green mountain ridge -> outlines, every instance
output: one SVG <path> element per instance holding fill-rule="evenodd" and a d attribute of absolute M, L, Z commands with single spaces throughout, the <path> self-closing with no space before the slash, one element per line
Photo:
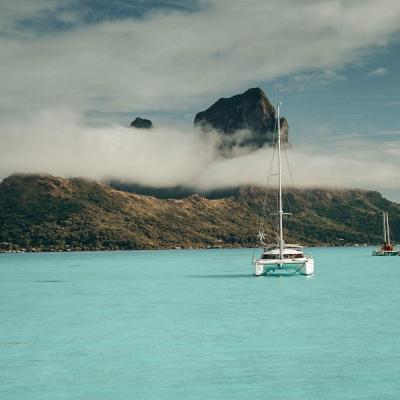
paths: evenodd
<path fill-rule="evenodd" d="M 218 247 L 250 247 L 255 245 L 265 192 L 264 188 L 250 187 L 241 187 L 231 197 L 209 198 L 196 194 L 183 198 L 167 199 L 125 192 L 100 183 L 83 178 L 66 179 L 49 175 L 14 174 L 0 182 L 0 250 L 6 251 L 22 249 L 43 251 L 60 250 L 90 250 L 195 248 Z M 287 241 L 310 245 L 373 244 L 381 242 L 381 210 L 389 211 L 391 228 L 394 237 L 400 237 L 400 205 L 383 198 L 378 192 L 361 190 L 317 189 L 303 189 L 285 192 L 293 215 L 288 222 Z M 267 214 L 276 208 L 276 196 L 272 193 L 267 199 Z M 268 242 L 273 242 L 276 235 L 271 224 L 264 227 Z"/>

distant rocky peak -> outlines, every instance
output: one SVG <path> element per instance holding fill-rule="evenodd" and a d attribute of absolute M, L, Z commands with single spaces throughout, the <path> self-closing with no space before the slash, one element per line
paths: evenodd
<path fill-rule="evenodd" d="M 135 118 L 131 123 L 130 126 L 135 128 L 144 129 L 149 129 L 153 128 L 153 124 L 151 120 L 139 117 Z"/>
<path fill-rule="evenodd" d="M 247 89 L 244 93 L 227 98 L 221 98 L 207 109 L 197 114 L 194 121 L 194 125 L 204 131 L 215 130 L 221 133 L 224 138 L 223 143 L 223 147 L 232 147 L 236 146 L 254 148 L 259 148 L 273 143 L 273 138 L 277 125 L 277 113 L 265 94 L 259 87 Z M 285 118 L 281 118 L 281 130 L 283 142 L 288 142 L 288 123 Z M 248 131 L 249 135 L 236 135 L 240 131 Z"/>

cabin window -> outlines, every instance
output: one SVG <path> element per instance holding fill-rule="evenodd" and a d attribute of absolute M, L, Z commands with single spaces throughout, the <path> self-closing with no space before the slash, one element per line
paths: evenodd
<path fill-rule="evenodd" d="M 288 254 L 283 257 L 285 258 L 294 259 L 298 258 L 302 258 L 303 256 L 303 254 L 299 254 L 295 253 L 297 254 Z"/>
<path fill-rule="evenodd" d="M 263 254 L 261 257 L 261 259 L 280 259 L 280 255 L 278 254 Z M 303 258 L 304 256 L 304 255 L 300 253 L 301 254 L 285 254 L 283 258 L 288 259 L 292 259 Z"/>
<path fill-rule="evenodd" d="M 279 259 L 279 255 L 271 254 L 263 254 L 261 258 L 262 259 Z"/>

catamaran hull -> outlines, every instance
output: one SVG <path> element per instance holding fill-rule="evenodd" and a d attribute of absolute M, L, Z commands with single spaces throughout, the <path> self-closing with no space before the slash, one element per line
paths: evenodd
<path fill-rule="evenodd" d="M 314 273 L 314 260 L 312 259 L 308 259 L 304 265 L 300 272 L 300 274 L 305 275 L 313 275 Z"/>
<path fill-rule="evenodd" d="M 386 251 L 376 250 L 371 254 L 374 256 L 399 256 L 400 254 L 400 252 L 398 251 Z"/>
<path fill-rule="evenodd" d="M 314 271 L 314 259 L 307 259 L 301 262 L 297 261 L 286 260 L 283 262 L 264 262 L 259 260 L 254 263 L 255 267 L 255 276 L 272 275 L 293 275 L 297 274 L 304 275 L 313 275 Z"/>

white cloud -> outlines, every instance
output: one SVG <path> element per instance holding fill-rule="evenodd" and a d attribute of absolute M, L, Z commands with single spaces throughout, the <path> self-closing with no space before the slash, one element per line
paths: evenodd
<path fill-rule="evenodd" d="M 16 171 L 20 172 L 47 173 L 63 176 L 84 176 L 96 179 L 112 177 L 150 185 L 172 186 L 178 183 L 189 184 L 196 180 L 196 176 L 215 156 L 215 146 L 218 139 L 217 135 L 202 135 L 198 133 L 168 128 L 163 129 L 141 130 L 114 125 L 101 128 L 93 128 L 84 124 L 81 117 L 68 108 L 60 108 L 53 110 L 45 110 L 26 121 L 9 121 L 0 128 L 2 143 L 0 150 L 0 176 L 6 176 Z"/>
<path fill-rule="evenodd" d="M 390 130 L 382 130 L 379 134 L 391 136 L 395 136 L 399 135 L 400 137 L 400 129 L 390 129 L 392 130 L 388 129 Z"/>
<path fill-rule="evenodd" d="M 374 77 L 380 77 L 386 75 L 388 72 L 387 68 L 379 67 L 371 71 L 367 74 L 367 76 Z"/>
<path fill-rule="evenodd" d="M 383 103 L 384 106 L 399 106 L 400 104 L 400 100 L 393 100 L 395 101 L 391 101 Z"/>
<path fill-rule="evenodd" d="M 62 176 L 115 177 L 151 185 L 170 186 L 178 184 L 212 187 L 254 183 L 263 185 L 271 149 L 266 149 L 231 159 L 220 159 L 215 155 L 216 135 L 206 137 L 191 130 L 171 128 L 137 131 L 116 125 L 99 128 L 88 126 L 82 116 L 87 111 L 114 113 L 139 113 L 147 111 L 183 112 L 208 106 L 215 98 L 237 93 L 258 82 L 293 75 L 291 82 L 297 85 L 327 84 L 345 78 L 338 72 L 345 63 L 357 61 L 366 49 L 385 44 L 400 25 L 400 3 L 396 0 L 330 1 L 318 0 L 254 0 L 250 3 L 237 0 L 205 1 L 197 12 L 160 11 L 147 15 L 145 19 L 118 21 L 83 26 L 73 31 L 39 35 L 12 36 L 17 28 L 12 21 L 31 17 L 39 12 L 57 9 L 57 0 L 7 1 L 1 3 L 0 22 L 6 35 L 0 36 L 1 61 L 0 66 L 0 177 L 15 172 L 47 172 Z M 345 141 L 332 140 L 327 147 L 313 141 L 320 135 L 310 135 L 308 145 L 297 146 L 289 152 L 298 185 L 362 187 L 396 191 L 398 184 L 392 176 L 400 176 L 398 142 L 372 143 L 362 135 L 348 135 Z M 65 15 L 66 20 L 78 21 L 76 15 Z M 382 75 L 384 68 L 375 69 L 375 75 Z"/>
<path fill-rule="evenodd" d="M 27 121 L 10 121 L 0 127 L 0 134 L 3 138 L 0 150 L 0 176 L 6 176 L 14 172 L 45 172 L 61 176 L 84 176 L 96 179 L 115 178 L 142 184 L 167 187 L 177 185 L 194 186 L 198 188 L 217 188 L 248 184 L 264 185 L 273 149 L 267 148 L 228 159 L 219 158 L 215 150 L 219 138 L 217 134 L 205 135 L 198 132 L 170 129 L 137 130 L 116 125 L 100 128 L 87 127 L 80 117 L 68 108 L 43 111 Z M 398 190 L 398 182 L 395 178 L 400 176 L 400 155 L 397 142 L 373 143 L 361 135 L 355 134 L 332 140 L 326 137 L 319 143 L 312 137 L 309 142 L 287 151 L 295 177 L 296 187 L 341 187 L 386 190 Z"/>
<path fill-rule="evenodd" d="M 237 0 L 205 1 L 199 11 L 190 13 L 174 11 L 152 13 L 143 19 L 119 21 L 91 25 L 72 31 L 19 39 L 1 38 L 0 88 L 1 92 L 0 109 L 3 115 L 38 109 L 56 104 L 72 105 L 81 110 L 94 110 L 107 112 L 184 111 L 209 105 L 211 99 L 236 93 L 255 83 L 290 74 L 301 74 L 309 70 L 325 69 L 331 71 L 349 61 L 354 61 L 368 46 L 383 45 L 400 25 L 400 3 L 396 0 L 333 1 L 254 0 L 250 3 Z M 43 2 L 50 8 L 54 2 Z"/>
<path fill-rule="evenodd" d="M 345 81 L 346 79 L 344 75 L 336 71 L 329 69 L 325 69 L 325 70 L 302 73 L 291 76 L 286 84 L 278 83 L 273 84 L 274 88 L 283 92 L 303 91 L 312 87 L 329 85 L 339 81 Z"/>

